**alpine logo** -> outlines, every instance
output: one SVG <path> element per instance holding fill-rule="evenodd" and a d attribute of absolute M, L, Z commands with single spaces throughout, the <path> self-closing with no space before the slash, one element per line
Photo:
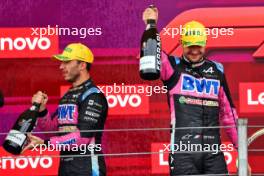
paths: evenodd
<path fill-rule="evenodd" d="M 204 73 L 212 73 L 210 74 L 214 73 L 214 71 L 212 67 L 208 68 L 207 70 L 203 70 Z"/>
<path fill-rule="evenodd" d="M 183 73 L 182 80 L 182 88 L 181 86 L 182 91 L 193 92 L 195 92 L 199 94 L 208 94 L 208 95 L 212 94 L 216 96 L 218 95 L 220 86 L 220 82 L 219 80 L 200 78 L 202 79 L 198 79 L 190 75 L 184 74 Z"/>
<path fill-rule="evenodd" d="M 53 54 L 58 52 L 58 36 L 56 35 L 51 36 L 47 35 L 39 36 L 35 35 L 31 35 L 32 31 L 31 28 L 0 28 L 0 34 L 1 32 L 0 41 L 0 50 L 1 54 L 0 58 L 31 58 L 38 57 L 36 58 L 43 57 L 51 57 Z"/>

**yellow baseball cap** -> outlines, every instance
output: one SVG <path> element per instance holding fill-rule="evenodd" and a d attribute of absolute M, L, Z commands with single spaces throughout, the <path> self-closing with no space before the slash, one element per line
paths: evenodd
<path fill-rule="evenodd" d="M 183 29 L 181 35 L 181 39 L 183 47 L 194 46 L 192 45 L 205 46 L 206 44 L 207 38 L 205 26 L 199 22 L 195 21 L 191 21 L 184 24 Z"/>
<path fill-rule="evenodd" d="M 55 58 L 61 61 L 66 61 L 77 60 L 86 62 L 91 63 L 93 63 L 94 59 L 93 53 L 91 51 L 88 47 L 80 43 L 73 43 L 68 45 L 67 45 L 62 54 L 56 55 L 54 55 Z"/>

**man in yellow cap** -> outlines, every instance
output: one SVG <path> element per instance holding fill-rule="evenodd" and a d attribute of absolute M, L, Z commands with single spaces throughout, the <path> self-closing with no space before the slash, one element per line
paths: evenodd
<path fill-rule="evenodd" d="M 238 145 L 236 123 L 237 116 L 235 108 L 230 95 L 222 64 L 206 59 L 205 54 L 205 49 L 207 38 L 205 26 L 197 21 L 191 21 L 184 24 L 180 39 L 183 49 L 183 55 L 180 57 L 172 56 L 162 53 L 161 75 L 161 79 L 168 89 L 168 99 L 171 115 L 171 136 L 169 164 L 170 166 L 170 175 L 181 175 L 220 174 L 227 175 L 228 172 L 223 152 L 220 150 L 224 147 L 221 143 L 220 131 L 218 127 L 220 124 L 224 126 L 232 126 L 224 129 L 236 149 Z M 157 23 L 158 17 L 158 12 L 157 8 L 147 8 L 143 14 L 143 19 L 145 23 L 149 19 L 154 19 Z"/>
<path fill-rule="evenodd" d="M 32 102 L 41 103 L 38 122 L 40 129 L 44 130 L 61 131 L 57 135 L 45 140 L 43 140 L 37 136 L 29 135 L 30 144 L 25 147 L 24 151 L 36 145 L 43 145 L 50 148 L 56 146 L 68 145 L 70 147 L 61 147 L 60 153 L 63 156 L 60 160 L 59 175 L 64 176 L 80 175 L 95 176 L 106 176 L 106 168 L 104 159 L 102 155 L 102 151 L 101 142 L 102 132 L 92 132 L 95 130 L 103 130 L 108 110 L 107 100 L 102 92 L 95 86 L 90 77 L 89 71 L 94 60 L 94 56 L 88 47 L 80 43 L 75 43 L 67 45 L 62 54 L 53 56 L 57 59 L 61 61 L 60 68 L 63 74 L 65 80 L 72 83 L 72 87 L 68 91 L 61 99 L 56 113 L 51 116 L 46 108 L 46 104 L 48 100 L 48 96 L 44 93 L 40 91 L 33 95 Z M 82 154 L 89 155 L 76 157 Z"/>

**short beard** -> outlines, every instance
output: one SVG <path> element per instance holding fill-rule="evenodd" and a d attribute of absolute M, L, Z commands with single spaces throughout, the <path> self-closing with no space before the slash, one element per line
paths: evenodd
<path fill-rule="evenodd" d="M 204 59 L 203 54 L 204 53 L 200 52 L 199 53 L 201 56 L 198 61 L 194 62 L 191 61 L 187 55 L 190 53 L 188 53 L 185 55 L 183 55 L 187 58 L 185 59 L 189 59 L 187 60 L 192 63 L 196 63 L 200 62 Z"/>
<path fill-rule="evenodd" d="M 76 79 L 77 81 L 80 76 L 80 73 L 73 75 L 70 79 L 66 80 L 71 83 L 77 82 L 76 81 Z"/>

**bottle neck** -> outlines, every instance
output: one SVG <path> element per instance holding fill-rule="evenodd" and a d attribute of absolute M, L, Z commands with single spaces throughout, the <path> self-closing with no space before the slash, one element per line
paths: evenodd
<path fill-rule="evenodd" d="M 37 111 L 38 113 L 40 106 L 40 104 L 38 103 L 33 103 L 31 107 L 30 106 L 30 111 Z"/>
<path fill-rule="evenodd" d="M 146 29 L 147 30 L 150 28 L 156 28 L 156 21 L 152 19 L 148 19 L 150 20 L 147 20 L 147 24 Z"/>

